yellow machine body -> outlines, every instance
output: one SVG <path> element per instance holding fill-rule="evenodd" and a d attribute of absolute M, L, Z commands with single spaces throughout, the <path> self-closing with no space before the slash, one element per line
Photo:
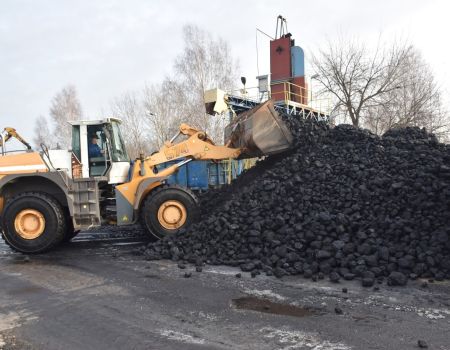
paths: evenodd
<path fill-rule="evenodd" d="M 26 141 L 12 128 L 5 128 L 0 135 L 0 228 L 6 241 L 15 249 L 27 253 L 44 252 L 65 239 L 70 239 L 80 230 L 101 225 L 105 223 L 123 225 L 133 224 L 140 218 L 149 232 L 158 237 L 170 234 L 194 221 L 198 214 L 196 196 L 188 190 L 175 186 L 165 186 L 167 178 L 177 172 L 181 166 L 193 160 L 221 160 L 256 157 L 280 152 L 290 147 L 292 137 L 271 104 L 269 103 L 235 118 L 226 129 L 226 145 L 216 145 L 205 132 L 181 123 L 178 133 L 156 152 L 149 156 L 142 155 L 131 163 L 124 147 L 119 127 L 120 121 L 114 118 L 72 122 L 72 150 L 49 150 L 41 144 L 42 152 L 34 152 Z M 209 111 L 216 113 L 223 111 L 226 106 L 226 95 L 216 91 L 207 98 Z M 14 137 L 28 148 L 25 152 L 7 154 L 4 144 Z M 100 139 L 104 147 L 100 149 L 102 157 L 89 155 L 89 139 Z M 158 165 L 176 160 L 180 161 L 162 170 L 158 170 Z M 58 214 L 57 220 L 47 220 L 52 214 L 50 207 Z M 98 133 L 94 137 L 88 130 Z M 35 204 L 46 201 L 47 205 Z M 52 228 L 48 225 L 57 225 Z"/>

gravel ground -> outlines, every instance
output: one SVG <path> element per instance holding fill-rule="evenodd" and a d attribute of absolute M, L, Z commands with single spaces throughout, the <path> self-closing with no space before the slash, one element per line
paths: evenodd
<path fill-rule="evenodd" d="M 191 265 L 182 270 L 172 261 L 144 261 L 132 254 L 136 246 L 141 245 L 144 238 L 129 231 L 124 236 L 116 229 L 110 236 L 106 232 L 84 231 L 71 243 L 44 255 L 27 257 L 12 252 L 0 242 L 0 349 L 287 349 L 343 350 L 352 349 L 416 349 L 420 339 L 431 349 L 450 349 L 450 282 L 413 281 L 406 287 L 390 287 L 381 284 L 369 289 L 354 281 L 335 284 L 324 280 L 315 282 L 294 275 L 280 279 L 259 275 L 255 279 L 233 267 L 205 266 L 200 274 Z"/>

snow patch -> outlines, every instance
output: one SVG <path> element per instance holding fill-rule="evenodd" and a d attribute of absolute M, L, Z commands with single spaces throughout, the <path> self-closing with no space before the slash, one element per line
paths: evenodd
<path fill-rule="evenodd" d="M 217 321 L 218 317 L 216 315 L 208 313 L 203 313 L 205 312 L 201 311 L 198 314 L 198 316 L 205 319 L 209 321 Z"/>
<path fill-rule="evenodd" d="M 197 344 L 204 344 L 206 340 L 199 338 L 193 337 L 193 336 L 176 331 L 172 330 L 160 330 L 159 333 L 163 336 L 169 339 L 186 343 Z"/>
<path fill-rule="evenodd" d="M 234 269 L 224 269 L 210 268 L 208 267 L 204 269 L 204 272 L 212 273 L 217 274 L 223 275 L 234 276 L 237 272 L 238 274 L 238 270 Z"/>
<path fill-rule="evenodd" d="M 434 320 L 439 319 L 444 319 L 448 316 L 450 315 L 450 310 L 444 309 L 419 309 L 418 308 L 417 313 L 419 316 Z"/>
<path fill-rule="evenodd" d="M 447 319 L 450 315 L 450 309 L 422 308 L 417 307 L 413 305 L 392 304 L 388 304 L 383 302 L 384 298 L 383 296 L 371 296 L 365 300 L 358 300 L 358 303 L 363 303 L 364 305 L 380 307 L 389 310 L 401 312 L 411 312 L 416 314 L 421 317 L 425 317 L 432 320 L 443 319 Z M 398 302 L 398 299 L 393 297 L 389 297 L 386 299 L 390 302 Z M 346 301 L 350 302 L 350 299 Z M 351 302 L 352 304 L 355 302 Z"/>
<path fill-rule="evenodd" d="M 7 314 L 1 314 L 0 312 L 0 331 L 10 330 L 18 326 L 19 326 L 20 315 L 16 313 L 12 312 L 11 312 Z"/>
<path fill-rule="evenodd" d="M 317 334 L 308 332 L 296 331 L 284 329 L 277 329 L 269 327 L 265 327 L 260 330 L 264 337 L 270 339 L 274 340 L 277 345 L 277 349 L 284 350 L 304 349 L 313 350 L 349 350 L 353 348 L 343 343 L 321 339 Z"/>
<path fill-rule="evenodd" d="M 286 300 L 286 298 L 281 295 L 277 294 L 270 290 L 260 290 L 246 289 L 243 291 L 247 294 L 259 297 L 264 297 L 269 298 L 276 299 L 280 301 Z"/>
<path fill-rule="evenodd" d="M 23 324 L 31 321 L 37 319 L 37 317 L 32 315 L 31 313 L 24 311 L 21 311 L 17 312 L 11 312 L 4 314 L 0 312 L 0 332 L 13 329 L 20 326 Z"/>

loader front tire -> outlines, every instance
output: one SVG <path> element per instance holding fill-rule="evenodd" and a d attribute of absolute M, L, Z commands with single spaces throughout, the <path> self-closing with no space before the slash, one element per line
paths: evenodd
<path fill-rule="evenodd" d="M 150 234 L 159 239 L 173 234 L 177 232 L 181 229 L 187 227 L 198 219 L 199 213 L 197 199 L 193 193 L 187 189 L 173 185 L 172 186 L 162 187 L 150 193 L 144 201 L 141 212 L 141 220 L 144 226 Z"/>
<path fill-rule="evenodd" d="M 3 237 L 7 244 L 15 250 L 27 254 L 35 254 L 45 252 L 57 245 L 63 240 L 66 229 L 66 221 L 64 211 L 60 204 L 52 197 L 43 193 L 31 192 L 27 192 L 18 195 L 7 202 L 3 212 L 2 219 Z"/>

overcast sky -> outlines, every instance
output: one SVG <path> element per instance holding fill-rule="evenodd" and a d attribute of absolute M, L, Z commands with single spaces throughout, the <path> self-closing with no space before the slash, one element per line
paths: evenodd
<path fill-rule="evenodd" d="M 190 22 L 230 42 L 234 57 L 240 60 L 240 74 L 250 78 L 257 75 L 256 60 L 255 29 L 258 28 L 274 36 L 277 14 L 287 17 L 289 31 L 293 34 L 297 44 L 312 52 L 340 33 L 353 36 L 366 41 L 374 41 L 381 34 L 386 38 L 398 37 L 408 40 L 421 50 L 448 95 L 450 90 L 449 2 L 444 0 L 382 0 L 374 1 L 364 0 L 316 1 L 292 0 L 265 1 L 261 0 L 240 1 L 132 0 L 33 0 L 0 0 L 0 127 L 13 126 L 32 141 L 34 120 L 39 115 L 48 115 L 50 100 L 65 84 L 74 84 L 78 91 L 85 118 L 90 119 L 100 116 L 107 109 L 111 99 L 129 90 L 137 90 L 145 85 L 160 82 L 164 75 L 170 73 L 174 57 L 182 50 L 182 26 Z M 258 35 L 260 74 L 267 73 L 268 41 L 264 36 Z"/>

